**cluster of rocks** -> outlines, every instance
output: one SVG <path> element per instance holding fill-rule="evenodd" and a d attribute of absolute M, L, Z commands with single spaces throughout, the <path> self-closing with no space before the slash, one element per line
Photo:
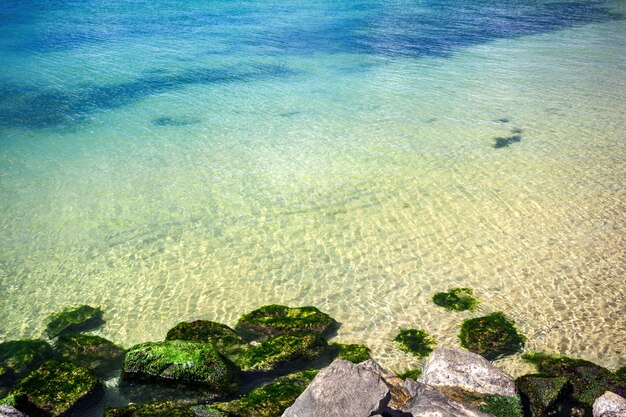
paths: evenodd
<path fill-rule="evenodd" d="M 0 417 L 55 417 L 80 415 L 86 405 L 103 397 L 103 379 L 117 376 L 133 384 L 157 384 L 195 393 L 186 400 L 148 402 L 106 409 L 104 417 L 168 416 L 173 417 L 280 417 L 334 416 L 425 417 L 465 416 L 474 417 L 559 417 L 625 417 L 626 369 L 613 372 L 587 361 L 543 354 L 525 354 L 524 358 L 536 366 L 538 372 L 514 380 L 491 364 L 489 360 L 521 350 L 525 339 L 502 312 L 463 321 L 459 337 L 461 345 L 469 350 L 434 349 L 435 341 L 424 330 L 404 328 L 395 339 L 402 349 L 419 357 L 428 356 L 420 370 L 413 370 L 399 376 L 385 370 L 372 360 L 367 346 L 329 343 L 327 338 L 339 325 L 333 318 L 313 307 L 294 307 L 268 305 L 241 316 L 234 328 L 206 320 L 179 323 L 168 332 L 165 340 L 138 344 L 126 350 L 101 337 L 80 333 L 103 323 L 102 310 L 88 306 L 69 308 L 50 316 L 46 332 L 49 340 L 25 340 L 0 343 Z M 438 296 L 436 303 L 455 311 L 470 310 L 478 306 L 469 288 Z"/>

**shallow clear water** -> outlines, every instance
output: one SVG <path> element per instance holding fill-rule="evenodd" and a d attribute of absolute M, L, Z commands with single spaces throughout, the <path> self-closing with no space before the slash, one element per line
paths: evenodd
<path fill-rule="evenodd" d="M 102 305 L 108 322 L 97 333 L 125 345 L 162 338 L 177 321 L 205 318 L 234 324 L 239 315 L 262 304 L 316 305 L 343 323 L 336 340 L 369 344 L 376 359 L 394 371 L 418 364 L 391 342 L 400 327 L 426 328 L 442 346 L 457 346 L 457 326 L 465 318 L 501 309 L 513 318 L 529 339 L 528 348 L 588 358 L 609 367 L 624 366 L 626 346 L 625 222 L 626 3 L 618 1 L 355 1 L 172 1 L 144 2 L 7 0 L 0 9 L 0 339 L 41 336 L 46 315 L 71 303 Z M 455 286 L 472 286 L 483 301 L 481 313 L 448 313 L 429 302 L 433 293 Z M 512 373 L 524 371 L 515 358 L 500 363 Z"/>

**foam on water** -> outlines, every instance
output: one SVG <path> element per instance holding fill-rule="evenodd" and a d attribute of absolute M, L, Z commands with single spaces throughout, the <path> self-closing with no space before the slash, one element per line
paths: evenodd
<path fill-rule="evenodd" d="M 177 13 L 167 1 L 151 12 L 119 4 L 87 14 L 82 2 L 29 14 L 10 2 L 2 8 L 5 34 L 2 52 L 0 123 L 0 339 L 41 336 L 46 315 L 69 304 L 86 303 L 104 307 L 107 323 L 98 333 L 124 345 L 161 338 L 177 321 L 205 318 L 233 324 L 239 315 L 262 304 L 315 305 L 342 322 L 337 340 L 369 344 L 380 363 L 396 371 L 418 363 L 391 343 L 400 327 L 426 328 L 441 346 L 457 346 L 457 326 L 465 318 L 501 309 L 514 318 L 534 349 L 583 357 L 610 367 L 623 366 L 626 346 L 624 146 L 626 99 L 624 4 L 599 2 L 536 2 L 535 8 L 513 1 L 497 7 L 476 0 L 441 25 L 440 33 L 426 35 L 458 2 L 428 2 L 412 9 L 404 3 L 315 2 L 297 7 L 284 3 L 213 2 L 215 10 L 189 0 Z M 433 292 L 468 285 L 482 298 L 482 313 L 449 313 L 430 302 Z M 501 364 L 513 373 L 522 371 L 514 359 Z"/>

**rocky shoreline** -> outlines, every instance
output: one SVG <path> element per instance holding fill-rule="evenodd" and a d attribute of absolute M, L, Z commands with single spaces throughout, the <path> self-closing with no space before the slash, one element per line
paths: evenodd
<path fill-rule="evenodd" d="M 371 359 L 367 346 L 331 343 L 327 340 L 340 325 L 336 320 L 314 307 L 295 307 L 268 305 L 243 315 L 234 327 L 206 320 L 179 323 L 169 331 L 164 341 L 140 343 L 126 350 L 101 337 L 82 333 L 103 324 L 103 312 L 98 308 L 87 306 L 70 307 L 49 317 L 46 333 L 49 340 L 33 339 L 0 343 L 0 417 L 47 417 L 78 416 L 102 398 L 106 379 L 118 377 L 127 384 L 155 388 L 165 386 L 190 394 L 187 399 L 141 403 L 105 409 L 104 417 L 172 416 L 177 417 L 310 417 L 335 416 L 428 417 L 432 416 L 505 417 L 626 417 L 626 366 L 614 372 L 587 361 L 542 353 L 527 352 L 521 357 L 536 367 L 537 372 L 514 379 L 493 365 L 490 360 L 522 351 L 526 340 L 505 313 L 497 312 L 462 321 L 458 341 L 467 350 L 435 348 L 437 343 L 423 329 L 401 329 L 395 340 L 399 348 L 425 360 L 420 368 L 398 375 L 385 370 Z M 479 302 L 468 288 L 457 288 L 432 296 L 436 304 L 451 311 L 476 310 Z"/>

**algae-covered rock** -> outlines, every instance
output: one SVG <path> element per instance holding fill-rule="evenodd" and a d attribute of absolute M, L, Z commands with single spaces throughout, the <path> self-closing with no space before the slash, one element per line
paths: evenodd
<path fill-rule="evenodd" d="M 339 351 L 336 358 L 350 361 L 357 364 L 367 360 L 371 358 L 370 353 L 370 349 L 366 345 L 360 344 L 336 344 L 336 347 L 338 347 Z"/>
<path fill-rule="evenodd" d="M 417 357 L 424 357 L 434 350 L 435 341 L 425 330 L 419 329 L 402 329 L 395 338 L 394 341 L 398 343 L 401 350 L 405 352 L 410 353 Z"/>
<path fill-rule="evenodd" d="M 539 372 L 544 375 L 550 377 L 561 377 L 566 378 L 572 389 L 571 394 L 571 399 L 581 404 L 589 416 L 594 402 L 594 401 L 606 391 L 612 391 L 619 395 L 626 396 L 626 382 L 621 378 L 607 369 L 586 360 L 565 357 L 541 353 L 523 354 L 523 359 L 530 363 L 534 364 Z"/>
<path fill-rule="evenodd" d="M 177 340 L 158 342 L 148 342 L 133 346 L 126 354 L 123 365 L 124 376 L 157 381 L 155 382 L 194 385 L 207 389 L 213 393 L 220 394 L 230 393 L 236 391 L 238 383 L 239 370 L 237 366 L 221 355 L 213 345 L 196 342 Z"/>
<path fill-rule="evenodd" d="M 519 396 L 512 397 L 500 396 L 486 396 L 482 398 L 481 403 L 476 409 L 480 411 L 497 417 L 524 417 L 524 414 L 521 400 Z"/>
<path fill-rule="evenodd" d="M 166 340 L 186 340 L 214 344 L 222 353 L 238 349 L 247 343 L 232 329 L 228 326 L 220 323 L 206 320 L 197 320 L 190 322 L 183 322 L 179 323 L 167 332 Z"/>
<path fill-rule="evenodd" d="M 478 308 L 479 300 L 473 294 L 473 290 L 470 288 L 453 288 L 448 291 L 435 293 L 432 298 L 433 302 L 437 305 L 444 308 L 449 311 L 474 311 Z"/>
<path fill-rule="evenodd" d="M 502 356 L 515 353 L 521 350 L 525 344 L 526 338 L 518 332 L 513 321 L 508 318 L 501 312 L 496 312 L 485 316 L 466 320 L 462 322 L 459 338 L 462 346 L 471 351 L 481 355 L 488 359 L 492 360 Z"/>
<path fill-rule="evenodd" d="M 104 323 L 102 309 L 96 308 L 86 305 L 66 308 L 49 316 L 46 329 L 46 333 L 51 339 L 63 333 L 78 332 L 100 326 Z"/>
<path fill-rule="evenodd" d="M 190 405 L 185 405 L 175 401 L 168 401 L 166 402 L 153 402 L 137 404 L 133 404 L 122 407 L 112 407 L 105 410 L 103 417 L 199 417 L 192 409 Z"/>
<path fill-rule="evenodd" d="M 100 388 L 100 384 L 95 376 L 87 369 L 70 363 L 51 360 L 46 362 L 20 382 L 15 389 L 17 408 L 24 411 L 30 415 L 43 415 L 55 417 L 66 414 L 89 396 L 95 393 Z"/>
<path fill-rule="evenodd" d="M 525 401 L 526 401 L 533 417 L 548 415 L 560 412 L 560 404 L 567 394 L 568 389 L 567 378 L 563 377 L 547 377 L 540 375 L 524 375 L 516 380 L 517 387 Z"/>
<path fill-rule="evenodd" d="M 105 374 L 113 370 L 120 369 L 122 364 L 125 350 L 121 347 L 106 339 L 95 335 L 75 334 L 65 334 L 60 336 L 56 342 L 55 347 L 58 356 L 64 360 L 75 363 L 95 371 L 97 374 Z"/>
<path fill-rule="evenodd" d="M 283 334 L 294 333 L 312 333 L 325 334 L 337 326 L 337 322 L 333 318 L 314 307 L 289 307 L 282 305 L 267 305 L 259 308 L 249 313 L 242 316 L 235 327 L 237 331 L 246 336 L 255 338 L 264 337 L 271 337 Z"/>
<path fill-rule="evenodd" d="M 317 373 L 317 371 L 308 370 L 295 373 L 279 378 L 272 382 L 255 389 L 240 399 L 224 403 L 218 403 L 207 406 L 193 407 L 200 415 L 206 415 L 200 412 L 211 410 L 219 411 L 227 413 L 223 415 L 242 417 L 279 417 L 284 412 L 286 408 L 292 405 L 298 397 L 307 387 Z"/>
<path fill-rule="evenodd" d="M 327 348 L 327 342 L 323 337 L 315 333 L 303 334 L 291 334 L 281 335 L 260 344 L 252 346 L 248 349 L 242 352 L 237 356 L 232 358 L 243 370 L 250 371 L 269 371 L 274 370 L 287 362 L 298 360 L 307 360 L 314 359 Z"/>
<path fill-rule="evenodd" d="M 405 380 L 408 379 L 416 380 L 420 377 L 422 373 L 422 369 L 410 369 L 398 374 L 398 378 L 399 377 Z"/>
<path fill-rule="evenodd" d="M 0 387 L 7 386 L 11 384 L 34 369 L 41 363 L 52 356 L 53 352 L 51 347 L 46 341 L 34 339 L 0 342 L 0 369 L 3 369 L 0 373 Z"/>

